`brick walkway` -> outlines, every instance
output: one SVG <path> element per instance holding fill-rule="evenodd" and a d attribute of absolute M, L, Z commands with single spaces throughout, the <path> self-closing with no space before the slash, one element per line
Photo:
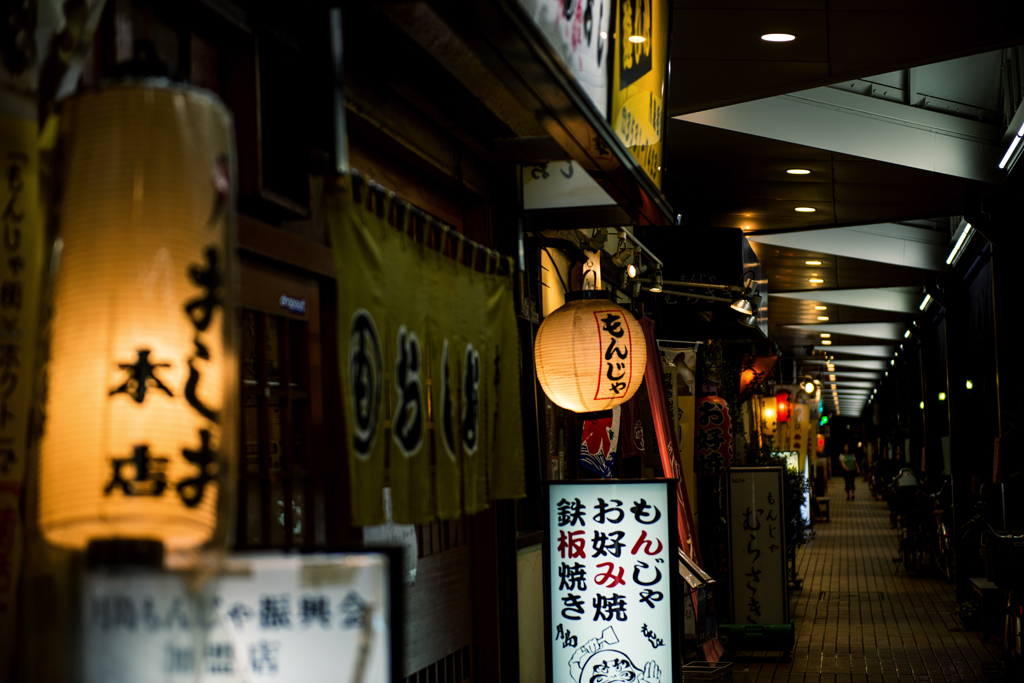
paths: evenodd
<path fill-rule="evenodd" d="M 856 500 L 844 501 L 842 477 L 830 481 L 831 522 L 815 525 L 816 537 L 798 553 L 798 572 L 804 583 L 801 591 L 791 591 L 791 613 L 796 625 L 796 642 L 791 663 L 781 662 L 778 653 L 735 652 L 734 679 L 737 683 L 904 681 L 985 681 L 981 663 L 995 661 L 998 647 L 982 643 L 978 632 L 963 632 L 951 613 L 956 603 L 952 585 L 925 572 L 908 578 L 901 567 L 897 576 L 892 558 L 897 555 L 896 532 L 890 529 L 886 503 L 872 500 L 866 482 L 858 479 Z"/>

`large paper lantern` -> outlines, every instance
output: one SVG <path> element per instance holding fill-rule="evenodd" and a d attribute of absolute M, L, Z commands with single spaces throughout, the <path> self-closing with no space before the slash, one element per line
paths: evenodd
<path fill-rule="evenodd" d="M 591 291 L 568 293 L 566 304 L 546 317 L 538 330 L 535 342 L 535 361 L 539 380 L 546 395 L 558 406 L 576 412 L 590 412 L 609 409 L 627 401 L 635 394 L 643 379 L 647 359 L 645 339 L 640 324 L 629 311 L 610 301 L 607 292 Z"/>
<path fill-rule="evenodd" d="M 158 82 L 112 84 L 68 100 L 61 116 L 62 202 L 54 259 L 58 265 L 54 282 L 45 422 L 40 455 L 39 523 L 49 542 L 78 549 L 95 540 L 123 539 L 159 541 L 170 550 L 188 550 L 213 539 L 219 520 L 226 525 L 238 428 L 234 309 L 231 302 L 234 272 L 233 130 L 230 114 L 217 99 L 205 91 Z"/>
<path fill-rule="evenodd" d="M 789 400 L 790 393 L 786 391 L 780 391 L 775 394 L 775 398 L 777 407 L 777 423 L 786 423 L 789 421 L 791 412 L 791 404 Z"/>

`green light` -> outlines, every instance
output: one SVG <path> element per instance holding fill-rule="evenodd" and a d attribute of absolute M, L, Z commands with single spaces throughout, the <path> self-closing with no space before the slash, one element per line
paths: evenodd
<path fill-rule="evenodd" d="M 828 424 L 829 419 L 827 415 L 822 415 L 820 421 L 819 426 L 824 426 Z"/>
<path fill-rule="evenodd" d="M 967 380 L 966 383 L 966 387 L 968 390 L 973 389 L 973 383 L 971 380 Z"/>
<path fill-rule="evenodd" d="M 946 393 L 944 392 L 939 392 L 938 396 L 938 400 L 941 401 L 945 401 L 946 399 Z"/>
<path fill-rule="evenodd" d="M 925 406 L 924 403 L 924 401 L 921 401 L 919 404 L 919 408 L 923 410 Z"/>

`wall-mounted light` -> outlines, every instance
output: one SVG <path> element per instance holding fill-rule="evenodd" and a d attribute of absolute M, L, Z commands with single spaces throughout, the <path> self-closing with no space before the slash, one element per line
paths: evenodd
<path fill-rule="evenodd" d="M 946 400 L 947 396 L 945 392 L 939 392 L 938 395 L 938 399 L 940 402 Z"/>
<path fill-rule="evenodd" d="M 960 235 L 953 249 L 950 253 L 946 260 L 946 265 L 953 265 L 959 258 L 962 251 L 966 246 L 968 244 L 973 233 L 973 228 L 971 224 L 967 223 Z"/>
<path fill-rule="evenodd" d="M 966 379 L 966 387 L 969 391 L 970 390 L 974 388 L 974 384 L 973 383 L 969 378 L 967 381 Z"/>

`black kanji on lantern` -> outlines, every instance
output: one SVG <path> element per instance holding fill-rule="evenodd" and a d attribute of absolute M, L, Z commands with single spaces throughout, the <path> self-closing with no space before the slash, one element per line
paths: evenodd
<path fill-rule="evenodd" d="M 205 331 L 211 322 L 214 313 L 217 308 L 223 305 L 221 294 L 223 283 L 222 275 L 218 267 L 219 254 L 215 246 L 208 246 L 205 251 L 206 266 L 191 265 L 188 270 L 190 279 L 203 290 L 202 295 L 186 304 L 185 310 L 197 330 Z"/>
<path fill-rule="evenodd" d="M 210 447 L 211 432 L 205 429 L 199 431 L 201 444 L 198 450 L 183 449 L 182 453 L 186 460 L 196 465 L 199 469 L 197 476 L 182 480 L 176 487 L 181 500 L 189 507 L 196 507 L 202 501 L 207 484 L 216 479 L 217 469 L 217 452 Z"/>
<path fill-rule="evenodd" d="M 126 364 L 118 364 L 119 368 L 127 372 L 128 376 L 124 383 L 109 392 L 110 396 L 123 393 L 128 395 L 137 403 L 144 403 L 148 388 L 164 391 L 168 396 L 173 397 L 173 393 L 155 374 L 156 368 L 170 367 L 169 363 L 154 363 L 150 361 L 150 349 L 137 349 L 137 359 L 134 363 Z"/>
<path fill-rule="evenodd" d="M 133 456 L 126 458 L 112 458 L 113 475 L 111 480 L 104 490 L 104 495 L 109 495 L 115 488 L 120 487 L 123 493 L 130 496 L 158 496 L 162 495 L 167 485 L 165 471 L 168 460 L 164 458 L 156 458 L 149 455 L 149 445 L 138 445 L 133 448 Z M 123 470 L 124 466 L 131 466 L 135 469 L 134 477 L 130 479 L 124 478 Z"/>

